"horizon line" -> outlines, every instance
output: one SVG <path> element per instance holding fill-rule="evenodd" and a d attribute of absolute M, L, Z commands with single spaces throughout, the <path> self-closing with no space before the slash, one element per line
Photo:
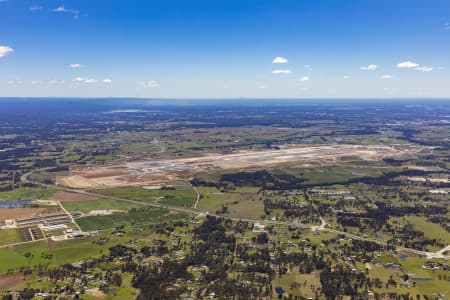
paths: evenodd
<path fill-rule="evenodd" d="M 100 96 L 102 97 L 86 96 L 79 97 L 71 96 L 0 96 L 0 100 L 3 99 L 70 99 L 89 100 L 96 99 L 100 100 L 115 99 L 124 99 L 147 100 L 198 100 L 202 101 L 207 100 L 289 100 L 287 101 L 295 100 L 299 101 L 308 100 L 450 100 L 450 96 L 442 97 L 317 97 L 305 98 L 283 97 L 191 97 L 187 98 L 171 97 L 140 97 L 126 96 L 122 97 L 112 96 Z"/>

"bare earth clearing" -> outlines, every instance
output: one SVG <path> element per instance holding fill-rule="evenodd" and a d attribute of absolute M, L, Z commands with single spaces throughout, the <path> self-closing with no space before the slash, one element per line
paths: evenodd
<path fill-rule="evenodd" d="M 49 200 L 58 201 L 87 201 L 96 200 L 100 199 L 100 198 L 93 196 L 74 193 L 68 192 L 61 190 L 57 190 L 49 199 Z"/>
<path fill-rule="evenodd" d="M 0 208 L 0 221 L 4 221 L 10 219 L 14 219 L 18 218 L 27 217 L 39 214 L 45 211 L 47 209 L 43 208 Z"/>
<path fill-rule="evenodd" d="M 126 186 L 138 186 L 169 182 L 185 179 L 198 172 L 256 168 L 289 163 L 310 162 L 333 163 L 346 156 L 358 157 L 365 160 L 377 160 L 389 157 L 396 157 L 418 153 L 422 148 L 409 145 L 399 145 L 393 146 L 379 145 L 331 145 L 307 146 L 289 145 L 277 150 L 253 151 L 242 151 L 224 154 L 212 153 L 197 157 L 157 160 L 146 159 L 135 161 L 123 162 L 106 166 L 82 167 L 73 169 L 70 176 L 57 177 L 57 184 L 73 188 L 102 188 Z"/>
<path fill-rule="evenodd" d="M 22 276 L 1 276 L 0 279 L 0 291 L 4 291 L 26 280 L 27 279 Z"/>

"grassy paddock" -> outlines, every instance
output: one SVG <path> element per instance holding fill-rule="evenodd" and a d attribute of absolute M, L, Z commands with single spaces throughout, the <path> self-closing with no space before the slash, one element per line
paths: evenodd
<path fill-rule="evenodd" d="M 20 229 L 1 229 L 0 232 L 0 245 L 5 245 L 22 242 L 21 234 L 20 233 Z"/>
<path fill-rule="evenodd" d="M 146 202 L 159 203 L 182 206 L 191 206 L 195 203 L 196 199 L 196 193 L 190 187 L 186 188 L 171 190 L 154 190 L 146 189 L 138 187 L 126 187 L 122 188 L 118 188 L 99 190 L 94 191 L 103 195 L 115 197 Z"/>
<path fill-rule="evenodd" d="M 240 187 L 235 190 L 222 192 L 216 188 L 206 187 L 197 187 L 202 197 L 199 203 L 199 209 L 213 213 L 221 209 L 222 205 L 226 205 L 228 208 L 228 215 L 236 217 L 249 217 L 258 218 L 264 214 L 264 209 L 262 201 L 257 193 L 260 188 L 252 187 Z"/>
<path fill-rule="evenodd" d="M 56 191 L 56 189 L 40 187 L 36 188 L 32 188 L 26 187 L 27 188 L 22 188 L 16 189 L 13 191 L 8 191 L 0 192 L 0 201 L 22 200 L 37 199 L 46 199 L 51 197 Z"/>
<path fill-rule="evenodd" d="M 121 201 L 110 199 L 98 199 L 100 200 L 78 201 L 68 201 L 62 202 L 62 205 L 70 212 L 76 211 L 87 212 L 94 210 L 128 210 L 134 208 L 142 207 L 142 205 Z"/>
<path fill-rule="evenodd" d="M 94 216 L 84 217 L 77 219 L 77 222 L 82 229 L 87 231 L 96 230 L 101 230 L 110 228 L 114 228 L 118 226 L 138 225 L 166 221 L 179 220 L 187 218 L 187 215 L 182 213 L 174 214 L 169 214 L 168 210 L 162 209 L 152 209 L 148 211 L 137 212 L 122 214 L 118 214 L 103 216 Z"/>

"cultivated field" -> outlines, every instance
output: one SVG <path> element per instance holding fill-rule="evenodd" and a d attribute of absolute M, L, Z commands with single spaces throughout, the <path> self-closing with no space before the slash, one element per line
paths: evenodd
<path fill-rule="evenodd" d="M 276 150 L 254 151 L 242 151 L 224 154 L 213 153 L 195 157 L 175 159 L 153 160 L 149 159 L 124 162 L 107 166 L 73 168 L 70 176 L 57 177 L 57 184 L 74 188 L 101 188 L 127 186 L 133 185 L 138 186 L 169 182 L 185 179 L 198 172 L 227 170 L 235 169 L 258 168 L 289 163 L 310 162 L 333 163 L 342 158 L 350 155 L 366 160 L 377 160 L 389 157 L 395 157 L 417 153 L 423 148 L 406 145 L 389 146 L 381 145 L 377 146 L 361 145 L 332 145 L 308 146 L 291 145 L 282 147 Z"/>

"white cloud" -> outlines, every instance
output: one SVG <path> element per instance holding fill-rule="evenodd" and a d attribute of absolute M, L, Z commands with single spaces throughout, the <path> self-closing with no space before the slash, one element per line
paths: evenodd
<path fill-rule="evenodd" d="M 429 72 L 433 71 L 433 67 L 423 66 L 421 66 L 414 69 L 417 70 L 424 72 Z"/>
<path fill-rule="evenodd" d="M 377 65 L 373 64 L 369 64 L 368 66 L 361 66 L 360 69 L 363 70 L 374 71 L 378 69 L 379 67 Z"/>
<path fill-rule="evenodd" d="M 43 6 L 32 6 L 28 9 L 31 11 L 38 11 L 43 10 Z"/>
<path fill-rule="evenodd" d="M 265 85 L 261 85 L 257 88 L 261 89 L 265 89 L 267 87 Z"/>
<path fill-rule="evenodd" d="M 445 70 L 445 67 L 441 66 L 440 66 L 436 69 L 441 70 Z"/>
<path fill-rule="evenodd" d="M 68 66 L 71 68 L 80 68 L 81 66 L 81 64 L 75 63 L 71 64 Z"/>
<path fill-rule="evenodd" d="M 408 69 L 412 69 L 424 72 L 429 72 L 433 71 L 434 68 L 432 67 L 419 65 L 419 64 L 410 61 L 407 61 L 397 64 L 398 69 L 399 68 Z"/>
<path fill-rule="evenodd" d="M 112 82 L 112 80 L 108 78 L 107 78 L 103 80 L 103 83 L 107 84 L 111 84 Z"/>
<path fill-rule="evenodd" d="M 310 89 L 306 87 L 301 87 L 300 90 L 303 91 L 307 91 Z"/>
<path fill-rule="evenodd" d="M 307 69 L 311 69 L 312 67 L 312 66 L 308 64 L 304 66 L 306 70 Z"/>
<path fill-rule="evenodd" d="M 288 59 L 287 59 L 283 57 L 277 57 L 273 59 L 272 63 L 274 63 L 283 64 L 288 63 Z"/>
<path fill-rule="evenodd" d="M 398 68 L 407 69 L 411 69 L 419 67 L 420 65 L 416 63 L 410 61 L 407 61 L 399 63 L 397 65 Z"/>
<path fill-rule="evenodd" d="M 72 14 L 77 15 L 81 12 L 80 11 L 76 9 L 68 9 L 64 7 L 66 6 L 60 6 L 51 10 L 52 12 L 63 13 L 68 13 Z"/>
<path fill-rule="evenodd" d="M 292 71 L 288 69 L 274 69 L 276 70 L 272 70 L 272 74 L 292 74 Z"/>
<path fill-rule="evenodd" d="M 308 81 L 311 79 L 307 76 L 302 76 L 304 77 L 300 77 L 299 80 L 300 81 Z"/>
<path fill-rule="evenodd" d="M 77 77 L 72 80 L 73 82 L 82 83 L 90 84 L 92 83 L 96 83 L 97 81 L 96 79 L 85 77 Z"/>
<path fill-rule="evenodd" d="M 9 85 L 19 85 L 23 84 L 23 81 L 19 79 L 20 80 L 10 80 L 6 83 Z"/>
<path fill-rule="evenodd" d="M 5 57 L 7 55 L 11 54 L 14 50 L 14 49 L 8 46 L 0 46 L 0 58 Z"/>
<path fill-rule="evenodd" d="M 159 85 L 157 82 L 152 80 L 153 81 L 148 81 L 146 84 L 146 86 L 151 88 L 158 87 Z"/>
<path fill-rule="evenodd" d="M 350 79 L 350 76 L 346 75 L 344 75 L 343 78 L 346 79 Z"/>
<path fill-rule="evenodd" d="M 391 79 L 394 77 L 391 75 L 383 75 L 382 74 L 381 79 Z"/>

